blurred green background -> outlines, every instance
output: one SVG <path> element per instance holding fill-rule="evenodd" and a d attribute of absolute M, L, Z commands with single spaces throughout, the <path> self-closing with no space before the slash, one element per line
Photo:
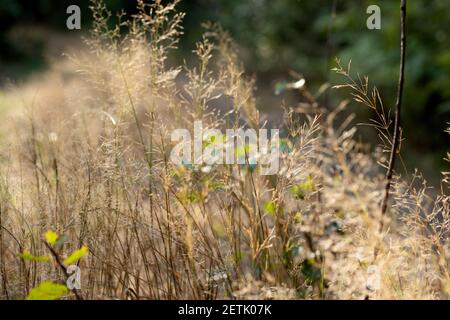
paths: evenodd
<path fill-rule="evenodd" d="M 236 42 L 243 61 L 249 74 L 257 76 L 260 96 L 259 105 L 262 109 L 270 109 L 274 98 L 273 87 L 277 81 L 290 81 L 289 71 L 293 70 L 304 75 L 308 84 L 313 90 L 329 80 L 333 84 L 343 81 L 330 72 L 335 57 L 340 57 L 344 64 L 351 58 L 353 70 L 369 77 L 371 83 L 380 88 L 386 106 L 394 105 L 398 72 L 399 48 L 399 1 L 318 0 L 186 0 L 180 3 L 179 9 L 187 13 L 184 24 L 184 35 L 180 43 L 180 51 L 173 59 L 181 59 L 190 53 L 202 32 L 201 23 L 207 21 L 218 22 L 229 31 Z M 404 156 L 410 170 L 417 166 L 433 181 L 438 181 L 440 172 L 446 165 L 443 159 L 450 142 L 448 135 L 443 132 L 450 120 L 450 0 L 413 0 L 408 2 L 408 18 L 407 35 L 408 39 L 405 92 L 403 114 L 404 144 Z M 90 21 L 89 0 L 0 0 L 0 80 L 22 81 L 34 72 L 45 70 L 46 64 L 44 53 L 47 43 L 45 34 L 26 34 L 14 31 L 21 26 L 39 26 L 72 36 L 88 31 Z M 66 9 L 71 3 L 81 6 L 83 25 L 82 32 L 65 30 Z M 367 30 L 366 25 L 366 9 L 371 3 L 381 7 L 381 30 Z M 122 9 L 132 13 L 136 4 L 134 0 L 105 0 L 112 11 Z M 359 119 L 364 120 L 371 114 L 363 106 L 352 105 L 351 110 L 358 114 Z M 345 92 L 331 91 L 328 104 L 333 105 L 345 96 Z M 364 139 L 372 141 L 377 138 L 367 130 L 363 130 Z"/>

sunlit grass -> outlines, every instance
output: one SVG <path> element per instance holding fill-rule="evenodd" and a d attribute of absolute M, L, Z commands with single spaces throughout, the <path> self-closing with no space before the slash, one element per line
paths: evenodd
<path fill-rule="evenodd" d="M 258 110 L 253 79 L 247 76 L 229 35 L 217 25 L 207 24 L 204 35 L 193 53 L 198 60 L 195 66 L 170 66 L 166 60 L 182 33 L 182 14 L 176 10 L 176 2 L 163 7 L 158 1 L 150 7 L 138 0 L 140 14 L 120 28 L 108 29 L 109 13 L 101 1 L 93 1 L 94 28 L 87 42 L 90 52 L 69 57 L 76 74 L 71 81 L 63 81 L 58 73 L 48 73 L 38 86 L 21 91 L 3 91 L 0 95 L 0 116 L 15 119 L 5 127 L 1 152 L 8 155 L 0 165 L 0 297 L 6 299 L 36 298 L 133 299 L 170 299 L 265 298 L 288 299 L 381 298 L 449 298 L 449 242 L 450 216 L 447 180 L 443 179 L 441 192 L 431 198 L 424 180 L 417 171 L 412 181 L 395 174 L 391 201 L 384 230 L 380 233 L 380 204 L 385 183 L 383 152 L 389 144 L 389 116 L 384 108 L 374 124 L 381 136 L 380 147 L 373 152 L 356 138 L 357 128 L 346 113 L 346 101 L 328 111 L 320 104 L 320 92 L 309 92 L 306 80 L 296 79 L 277 90 L 297 90 L 302 100 L 300 106 L 279 106 L 284 122 L 277 124 L 283 133 L 279 173 L 273 176 L 261 176 L 259 166 L 241 165 L 216 165 L 205 170 L 201 166 L 172 164 L 168 157 L 174 144 L 170 139 L 171 131 L 180 127 L 191 130 L 195 121 L 200 120 L 209 128 L 263 128 L 267 116 Z M 364 78 L 353 97 L 379 112 L 381 104 L 377 89 L 368 90 Z M 81 291 L 65 290 L 65 266 L 77 262 L 81 271 Z M 221 98 L 225 105 L 220 111 L 211 106 Z M 350 120 L 337 123 L 338 117 Z M 23 107 L 14 111 L 20 101 Z M 338 70 L 350 74 L 339 65 Z"/>

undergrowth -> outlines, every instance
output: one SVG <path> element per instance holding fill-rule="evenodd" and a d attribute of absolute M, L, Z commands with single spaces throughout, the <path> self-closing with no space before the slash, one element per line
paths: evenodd
<path fill-rule="evenodd" d="M 138 0 L 139 13 L 129 19 L 121 12 L 116 28 L 107 27 L 111 14 L 100 0 L 92 1 L 94 27 L 86 42 L 91 51 L 84 56 L 70 57 L 81 81 L 44 104 L 30 106 L 24 117 L 15 118 L 0 168 L 0 298 L 17 299 L 27 297 L 32 289 L 48 281 L 65 284 L 64 266 L 58 269 L 57 260 L 80 248 L 88 248 L 78 263 L 81 271 L 81 289 L 77 291 L 57 288 L 63 298 L 104 299 L 197 299 L 238 298 L 297 299 L 387 299 L 441 299 L 450 297 L 450 217 L 447 173 L 443 177 L 441 190 L 430 190 L 418 171 L 411 178 L 394 173 L 389 209 L 385 218 L 379 215 L 386 181 L 383 170 L 392 141 L 391 115 L 388 108 L 384 107 L 377 88 L 371 89 L 367 78 L 353 75 L 350 69 L 338 65 L 336 71 L 344 76 L 344 84 L 355 100 L 374 110 L 378 118 L 368 121 L 379 132 L 380 144 L 374 152 L 354 138 L 357 130 L 352 124 L 353 115 L 338 123 L 334 120 L 346 114 L 347 101 L 328 109 L 321 106 L 316 93 L 310 93 L 303 83 L 288 87 L 300 92 L 305 101 L 299 106 L 283 106 L 280 170 L 276 176 L 259 175 L 260 168 L 248 165 L 178 166 L 168 160 L 174 144 L 169 137 L 175 128 L 192 128 L 194 121 L 201 120 L 207 128 L 268 128 L 271 119 L 258 111 L 253 79 L 246 75 L 229 35 L 217 25 L 206 24 L 204 37 L 195 46 L 196 66 L 172 66 L 167 62 L 170 51 L 175 50 L 182 31 L 183 14 L 176 11 L 176 1 L 164 6 L 159 0 L 150 5 Z M 51 229 L 63 239 L 56 249 L 42 238 Z M 386 227 L 380 232 L 379 227 L 382 217 Z"/>

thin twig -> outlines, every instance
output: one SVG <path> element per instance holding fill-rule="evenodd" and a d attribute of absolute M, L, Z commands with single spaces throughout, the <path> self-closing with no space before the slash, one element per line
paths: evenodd
<path fill-rule="evenodd" d="M 383 219 L 386 213 L 392 181 L 392 179 L 396 157 L 399 148 L 401 132 L 400 133 L 401 114 L 402 98 L 404 83 L 404 70 L 405 62 L 406 40 L 406 0 L 401 0 L 400 5 L 401 30 L 400 41 L 400 59 L 399 78 L 397 94 L 394 125 L 394 135 L 392 144 L 388 169 L 386 175 L 386 180 L 385 193 L 381 207 L 380 228 L 380 233 L 383 229 Z"/>

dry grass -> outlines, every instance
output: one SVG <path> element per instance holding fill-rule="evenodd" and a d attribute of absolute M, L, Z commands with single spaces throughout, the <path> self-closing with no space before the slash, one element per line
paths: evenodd
<path fill-rule="evenodd" d="M 383 164 L 383 147 L 389 146 L 390 116 L 381 105 L 377 89 L 371 93 L 367 80 L 353 81 L 349 70 L 337 69 L 351 80 L 348 84 L 357 99 L 376 109 L 380 117 L 373 123 L 382 138 L 382 147 L 372 154 L 369 148 L 353 139 L 357 128 L 349 127 L 352 117 L 337 127 L 335 118 L 345 111 L 346 101 L 331 111 L 325 111 L 304 86 L 298 90 L 307 98 L 300 108 L 284 108 L 281 168 L 277 176 L 260 176 L 259 169 L 243 165 L 224 165 L 211 168 L 176 166 L 167 159 L 173 146 L 169 134 L 176 128 L 192 128 L 194 121 L 200 119 L 210 128 L 264 127 L 265 118 L 256 108 L 253 80 L 246 77 L 228 35 L 217 26 L 208 25 L 204 38 L 196 45 L 197 66 L 167 67 L 167 52 L 176 49 L 183 16 L 175 10 L 175 3 L 164 6 L 157 2 L 149 7 L 139 0 L 140 14 L 119 26 L 130 30 L 125 36 L 117 29 L 107 29 L 108 12 L 100 1 L 93 1 L 95 28 L 87 42 L 92 52 L 71 59 L 78 72 L 77 77 L 61 90 L 50 88 L 41 103 L 29 103 L 25 117 L 15 117 L 1 152 L 0 173 L 0 293 L 1 299 L 19 299 L 44 280 L 64 281 L 64 273 L 51 262 L 25 261 L 17 255 L 26 250 L 37 256 L 50 254 L 42 238 L 47 230 L 54 230 L 67 238 L 57 254 L 66 255 L 84 244 L 89 247 L 89 255 L 80 261 L 82 284 L 80 295 L 86 299 L 205 299 L 226 298 L 389 299 L 441 299 L 450 297 L 449 254 L 450 211 L 447 179 L 436 197 L 431 197 L 425 182 L 417 172 L 412 180 L 394 175 L 392 197 L 383 234 L 379 233 L 381 202 L 386 181 L 378 162 Z M 219 100 L 225 105 L 221 113 L 212 106 Z"/>

